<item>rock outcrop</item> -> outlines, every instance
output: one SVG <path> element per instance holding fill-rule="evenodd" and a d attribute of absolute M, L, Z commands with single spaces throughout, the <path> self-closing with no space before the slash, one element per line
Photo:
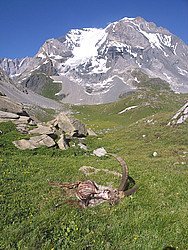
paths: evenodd
<path fill-rule="evenodd" d="M 188 102 L 180 109 L 179 109 L 177 113 L 172 117 L 171 121 L 167 124 L 168 126 L 179 125 L 186 122 L 188 118 Z"/>
<path fill-rule="evenodd" d="M 74 137 L 87 136 L 87 130 L 84 123 L 70 115 L 64 113 L 60 113 L 55 119 L 43 125 L 38 123 L 37 127 L 32 130 L 31 130 L 27 133 L 30 135 L 40 134 L 40 136 L 36 136 L 32 137 L 28 140 L 22 139 L 23 140 L 14 141 L 13 144 L 18 148 L 23 150 L 28 149 L 34 149 L 44 145 L 48 147 L 51 147 L 57 145 L 60 149 L 65 150 L 69 148 L 69 142 L 73 136 Z M 55 139 L 59 136 L 60 136 L 60 138 L 56 144 L 53 139 Z M 23 124 L 23 131 L 24 129 L 25 128 Z M 66 138 L 66 135 L 68 135 L 68 138 Z M 17 118 L 19 117 L 15 117 L 15 119 Z M 14 116 L 16 116 L 15 113 Z"/>
<path fill-rule="evenodd" d="M 23 139 L 21 140 L 13 141 L 13 144 L 18 148 L 22 150 L 28 149 L 32 149 L 39 148 L 41 146 L 45 146 L 50 147 L 55 146 L 55 142 L 54 141 L 50 136 L 46 135 L 42 135 L 40 136 L 36 136 L 32 137 L 28 140 Z"/>
<path fill-rule="evenodd" d="M 22 104 L 19 103 L 14 101 L 6 96 L 4 96 L 0 95 L 0 110 L 2 111 L 9 112 L 17 114 L 23 114 L 24 112 Z"/>
<path fill-rule="evenodd" d="M 4 122 L 11 121 L 16 125 L 17 130 L 23 134 L 36 135 L 32 137 L 28 140 L 22 139 L 23 140 L 14 141 L 13 144 L 18 148 L 22 150 L 29 149 L 34 149 L 43 146 L 51 147 L 57 145 L 60 149 L 65 150 L 69 148 L 69 141 L 74 139 L 78 137 L 83 137 L 87 136 L 89 131 L 89 134 L 95 135 L 93 131 L 87 130 L 85 124 L 81 122 L 81 121 L 70 115 L 62 112 L 53 120 L 43 124 L 35 122 L 24 110 L 22 104 L 18 103 L 3 95 L 3 93 L 0 93 L 0 122 Z M 53 140 L 59 136 L 60 138 L 57 143 Z M 31 130 L 30 129 L 32 125 L 38 126 Z M 77 139 L 76 140 L 81 141 Z"/>
<path fill-rule="evenodd" d="M 74 117 L 62 112 L 62 113 L 59 114 L 54 120 L 49 122 L 48 124 L 54 127 L 60 131 L 60 133 L 64 133 L 74 137 L 78 137 L 87 136 L 87 130 L 84 123 L 83 123 L 79 120 Z"/>

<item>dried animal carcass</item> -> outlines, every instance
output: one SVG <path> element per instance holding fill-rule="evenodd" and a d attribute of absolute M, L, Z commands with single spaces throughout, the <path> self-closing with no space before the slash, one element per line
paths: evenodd
<path fill-rule="evenodd" d="M 47 183 L 55 187 L 59 187 L 72 189 L 73 188 L 77 188 L 77 196 L 79 200 L 80 201 L 70 200 L 69 200 L 61 204 L 57 204 L 56 207 L 57 207 L 64 204 L 71 204 L 75 206 L 77 206 L 81 208 L 87 208 L 88 205 L 95 206 L 105 201 L 109 201 L 110 206 L 111 205 L 116 204 L 120 201 L 120 199 L 133 193 L 139 188 L 136 184 L 135 186 L 135 182 L 128 174 L 128 169 L 127 165 L 123 159 L 115 154 L 106 153 L 108 154 L 106 155 L 110 155 L 114 157 L 118 160 L 121 165 L 122 169 L 122 177 L 121 182 L 118 188 L 108 187 L 98 185 L 94 182 L 90 180 L 86 180 L 85 182 L 78 181 L 72 184 L 65 184 Z M 133 183 L 134 183 L 134 185 L 131 189 L 127 190 L 126 190 L 128 179 Z"/>

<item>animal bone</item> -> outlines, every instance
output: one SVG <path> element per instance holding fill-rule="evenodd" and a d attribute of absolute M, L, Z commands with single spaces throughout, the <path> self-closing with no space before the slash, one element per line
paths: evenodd
<path fill-rule="evenodd" d="M 61 205 L 66 204 L 70 204 L 76 206 L 80 208 L 87 208 L 88 205 L 94 206 L 98 205 L 103 202 L 108 200 L 110 205 L 117 204 L 120 200 L 121 199 L 133 193 L 139 188 L 136 184 L 135 186 L 135 181 L 130 177 L 128 175 L 128 169 L 127 165 L 123 159 L 115 154 L 106 153 L 108 154 L 106 155 L 110 155 L 114 157 L 118 160 L 121 165 L 122 169 L 122 177 L 121 182 L 118 188 L 108 187 L 98 185 L 94 182 L 90 180 L 88 180 L 84 182 L 78 181 L 72 184 L 66 184 L 47 183 L 55 187 L 59 187 L 72 189 L 73 188 L 77 188 L 77 197 L 80 201 L 69 200 L 61 204 L 57 204 L 55 208 Z M 133 184 L 134 182 L 134 186 L 129 190 L 125 190 L 127 186 L 128 178 Z"/>
<path fill-rule="evenodd" d="M 112 174 L 117 176 L 122 177 L 122 174 L 119 173 L 114 171 L 110 171 L 106 169 L 97 169 L 93 167 L 89 166 L 81 166 L 79 170 L 83 172 L 86 176 L 88 176 L 98 173 L 99 171 L 103 171 L 109 174 Z M 93 170 L 93 172 L 88 172 L 88 168 L 89 169 Z"/>

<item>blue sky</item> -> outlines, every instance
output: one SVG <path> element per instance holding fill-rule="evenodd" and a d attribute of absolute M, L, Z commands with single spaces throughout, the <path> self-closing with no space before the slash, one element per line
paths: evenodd
<path fill-rule="evenodd" d="M 188 46 L 188 0 L 104 0 L 32 0 L 0 0 L 0 8 L 1 12 L 0 17 L 0 58 L 6 57 L 11 59 L 29 56 L 33 57 L 46 40 L 50 38 L 57 38 L 66 34 L 70 29 L 90 27 L 104 28 L 111 22 L 117 21 L 125 17 L 134 17 L 141 16 L 147 21 L 154 22 L 157 26 L 161 26 L 168 29 L 172 33 L 180 37 Z"/>

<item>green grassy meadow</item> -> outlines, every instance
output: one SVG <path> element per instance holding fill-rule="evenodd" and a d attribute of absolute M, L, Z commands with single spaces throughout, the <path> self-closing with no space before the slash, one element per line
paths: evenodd
<path fill-rule="evenodd" d="M 76 146 L 63 151 L 55 147 L 49 148 L 42 147 L 38 149 L 21 151 L 13 146 L 12 141 L 21 138 L 28 138 L 28 136 L 19 133 L 11 122 L 0 123 L 0 168 L 0 183 L 1 187 L 0 200 L 1 204 L 0 241 L 0 249 L 113 249 L 163 249 L 168 246 L 177 249 L 188 249 L 188 169 L 187 165 L 188 149 L 188 133 L 187 124 L 171 127 L 166 125 L 169 120 L 186 101 L 187 95 L 176 95 L 170 92 L 159 92 L 153 91 L 134 94 L 114 103 L 92 106 L 72 106 L 75 116 L 96 132 L 98 136 L 89 136 L 84 140 L 89 150 L 85 151 Z M 85 181 L 88 177 L 78 170 L 82 166 L 89 166 L 121 172 L 121 167 L 115 159 L 109 156 L 98 157 L 91 155 L 94 149 L 104 147 L 107 152 L 120 155 L 127 163 L 130 176 L 134 178 L 139 188 L 136 193 L 122 199 L 118 205 L 111 206 L 106 202 L 98 206 L 81 210 L 76 207 L 65 205 L 54 210 L 53 207 L 57 204 L 68 199 L 67 194 L 63 189 L 49 186 L 47 181 L 56 182 L 68 182 L 72 183 L 78 180 Z M 112 183 L 114 187 L 118 187 L 121 178 L 101 171 L 89 178 L 99 184 L 108 185 Z M 117 113 L 128 107 L 139 106 L 121 114 Z M 157 152 L 157 156 L 153 157 L 153 152 Z"/>

